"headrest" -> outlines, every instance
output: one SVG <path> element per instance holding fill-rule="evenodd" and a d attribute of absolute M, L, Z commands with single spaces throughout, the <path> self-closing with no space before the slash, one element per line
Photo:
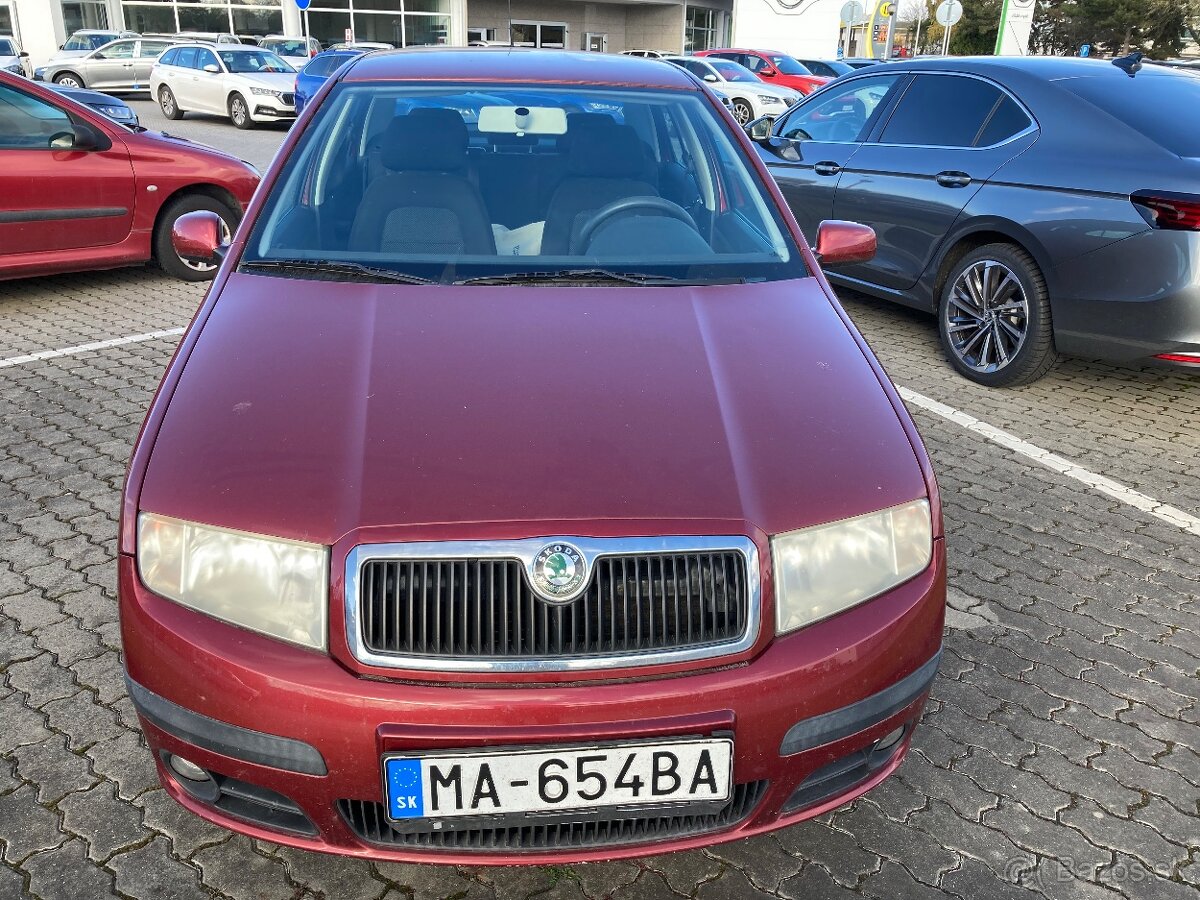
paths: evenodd
<path fill-rule="evenodd" d="M 644 146 L 634 129 L 628 126 L 614 124 L 593 129 L 591 125 L 571 141 L 568 153 L 568 172 L 574 176 L 619 178 L 636 178 L 644 173 L 646 166 Z"/>
<path fill-rule="evenodd" d="M 386 168 L 393 171 L 421 170 L 430 171 L 456 171 L 466 167 L 468 134 L 466 126 L 460 115 L 453 110 L 440 108 L 421 108 L 393 119 L 383 134 L 382 142 L 381 161 Z"/>

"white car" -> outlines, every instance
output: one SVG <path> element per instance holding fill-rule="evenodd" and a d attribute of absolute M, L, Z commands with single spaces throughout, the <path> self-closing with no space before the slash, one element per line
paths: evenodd
<path fill-rule="evenodd" d="M 0 69 L 24 77 L 29 77 L 31 73 L 28 61 L 28 54 L 23 51 L 12 35 L 0 35 Z"/>
<path fill-rule="evenodd" d="M 240 129 L 252 128 L 258 122 L 288 120 L 296 118 L 295 91 L 296 70 L 276 54 L 258 47 L 197 44 L 186 44 L 169 48 L 158 60 L 149 74 L 152 96 L 156 98 L 164 115 L 170 119 L 179 119 L 188 111 L 226 115 Z"/>
<path fill-rule="evenodd" d="M 715 93 L 729 99 L 731 112 L 739 124 L 744 126 L 752 120 L 763 116 L 777 117 L 801 99 L 802 94 L 792 89 L 765 83 L 745 67 L 735 62 L 716 57 L 695 57 L 667 56 L 664 60 L 688 70 L 707 84 Z"/>
<path fill-rule="evenodd" d="M 671 55 L 670 53 L 663 51 L 643 49 L 631 49 L 622 51 L 621 55 L 625 55 L 644 58 L 652 58 L 656 59 L 665 58 Z"/>
<path fill-rule="evenodd" d="M 313 38 L 306 39 L 302 37 L 290 37 L 275 35 L 259 38 L 258 47 L 271 51 L 282 58 L 298 70 L 304 66 L 323 49 L 320 42 Z"/>

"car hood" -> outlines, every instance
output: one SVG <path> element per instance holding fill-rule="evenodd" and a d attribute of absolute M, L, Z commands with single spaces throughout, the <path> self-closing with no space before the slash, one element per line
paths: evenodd
<path fill-rule="evenodd" d="M 93 51 L 89 50 L 78 50 L 70 51 L 60 50 L 50 57 L 47 63 L 52 64 L 70 59 L 76 59 L 87 55 Z"/>
<path fill-rule="evenodd" d="M 241 73 L 231 73 L 232 77 L 243 83 L 278 91 L 290 92 L 294 89 L 296 74 L 294 71 L 287 73 L 255 73 L 251 74 Z"/>
<path fill-rule="evenodd" d="M 773 533 L 856 515 L 927 494 L 914 449 L 864 354 L 814 279 L 768 284 L 687 288 L 424 287 L 303 281 L 231 274 L 188 357 L 157 434 L 140 493 L 139 508 L 189 520 L 329 545 L 359 527 L 435 524 L 468 538 L 477 523 L 505 523 L 530 535 L 547 533 L 534 523 L 578 521 L 577 534 L 604 520 L 722 520 Z"/>
<path fill-rule="evenodd" d="M 766 94 L 786 99 L 794 98 L 801 96 L 799 90 L 785 86 L 766 83 L 761 81 L 755 88 L 759 93 Z"/>

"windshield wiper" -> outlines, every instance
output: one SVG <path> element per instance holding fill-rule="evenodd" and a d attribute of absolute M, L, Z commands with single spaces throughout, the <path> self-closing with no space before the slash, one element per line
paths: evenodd
<path fill-rule="evenodd" d="M 243 269 L 265 270 L 283 273 L 289 271 L 298 273 L 337 276 L 327 280 L 344 280 L 374 283 L 394 283 L 416 285 L 427 285 L 438 284 L 435 280 L 378 267 L 369 266 L 357 263 L 301 259 L 282 259 L 278 260 L 246 261 L 241 264 Z"/>
<path fill-rule="evenodd" d="M 523 284 L 552 286 L 559 285 L 590 285 L 608 283 L 644 286 L 688 286 L 744 283 L 746 278 L 738 277 L 711 279 L 689 279 L 663 275 L 618 272 L 602 269 L 581 269 L 554 271 L 534 271 L 475 277 L 453 282 L 458 285 L 506 285 Z"/>

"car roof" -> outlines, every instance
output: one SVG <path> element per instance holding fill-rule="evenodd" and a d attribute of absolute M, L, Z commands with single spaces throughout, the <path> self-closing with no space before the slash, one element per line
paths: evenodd
<path fill-rule="evenodd" d="M 507 82 L 562 84 L 601 84 L 688 90 L 699 90 L 689 74 L 678 66 L 662 65 L 661 60 L 614 54 L 603 54 L 581 51 L 559 51 L 531 48 L 480 47 L 476 48 L 418 48 L 370 53 L 357 60 L 344 77 L 344 81 L 411 80 L 494 83 Z"/>
<path fill-rule="evenodd" d="M 1129 78 L 1125 70 L 1108 60 L 1090 58 L 1045 56 L 1009 57 L 981 56 L 977 57 L 941 57 L 905 60 L 894 60 L 889 63 L 888 70 L 900 72 L 911 70 L 934 71 L 957 71 L 978 74 L 992 74 L 1001 78 L 1005 72 L 1022 72 L 1047 80 L 1083 77 Z M 1172 71 L 1167 67 L 1143 67 L 1135 77 L 1141 77 L 1149 71 L 1151 76 Z"/>

